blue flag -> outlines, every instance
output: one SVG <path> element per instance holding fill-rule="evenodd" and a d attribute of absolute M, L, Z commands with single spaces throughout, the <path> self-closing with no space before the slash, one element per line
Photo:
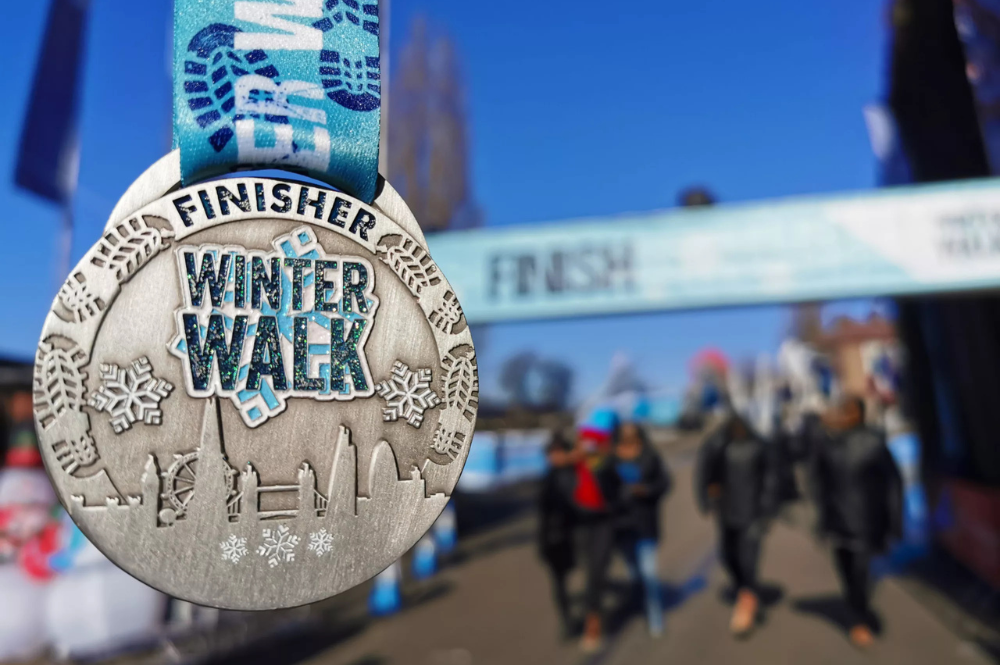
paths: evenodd
<path fill-rule="evenodd" d="M 53 202 L 65 204 L 71 200 L 76 184 L 77 158 L 77 122 L 78 96 L 85 29 L 89 0 L 52 0 L 21 136 L 14 181 L 17 185 Z"/>

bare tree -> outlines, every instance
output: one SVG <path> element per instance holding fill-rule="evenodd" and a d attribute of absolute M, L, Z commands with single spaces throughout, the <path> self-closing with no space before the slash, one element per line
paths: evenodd
<path fill-rule="evenodd" d="M 480 225 L 480 216 L 471 194 L 468 153 L 468 128 L 463 79 L 458 55 L 451 39 L 445 34 L 432 34 L 425 19 L 418 17 L 411 27 L 409 38 L 399 58 L 398 70 L 393 74 L 391 94 L 393 107 L 388 121 L 390 146 L 389 177 L 427 232 Z"/>
<path fill-rule="evenodd" d="M 554 360 L 541 359 L 530 351 L 523 351 L 507 359 L 503 365 L 500 375 L 500 386 L 507 395 L 510 404 L 517 407 L 559 411 L 567 408 L 572 388 L 574 375 L 572 369 L 564 363 Z"/>

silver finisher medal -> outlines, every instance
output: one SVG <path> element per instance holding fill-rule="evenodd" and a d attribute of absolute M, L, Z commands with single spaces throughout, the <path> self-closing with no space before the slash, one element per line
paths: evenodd
<path fill-rule="evenodd" d="M 178 189 L 179 161 L 175 152 L 149 169 L 123 197 L 102 237 L 70 274 L 45 322 L 34 371 L 36 420 L 44 461 L 62 500 L 80 529 L 110 558 L 133 576 L 170 594 L 196 603 L 232 609 L 266 609 L 296 606 L 334 595 L 375 575 L 408 550 L 433 523 L 456 485 L 472 439 L 478 398 L 476 361 L 471 336 L 453 290 L 431 259 L 412 215 L 386 182 L 371 206 L 343 193 L 291 180 L 239 176 Z"/>

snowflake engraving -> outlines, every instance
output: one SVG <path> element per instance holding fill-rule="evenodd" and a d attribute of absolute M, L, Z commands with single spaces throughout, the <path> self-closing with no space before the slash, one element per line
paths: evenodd
<path fill-rule="evenodd" d="M 401 418 L 414 428 L 419 428 L 423 421 L 425 411 L 439 405 L 441 400 L 431 387 L 432 373 L 430 369 L 422 368 L 414 372 L 405 364 L 397 360 L 393 365 L 391 378 L 380 383 L 376 388 L 378 393 L 386 402 L 386 407 L 383 411 L 384 421 L 393 422 Z"/>
<path fill-rule="evenodd" d="M 162 418 L 162 412 L 158 404 L 174 389 L 171 384 L 152 375 L 153 369 L 147 357 L 142 357 L 132 362 L 126 369 L 114 364 L 101 364 L 100 369 L 101 387 L 90 396 L 89 405 L 100 411 L 107 411 L 111 416 L 111 425 L 117 435 L 131 428 L 132 424 L 140 420 L 148 425 L 160 425 Z"/>
<path fill-rule="evenodd" d="M 333 536 L 325 528 L 315 532 L 311 533 L 309 537 L 310 541 L 308 546 L 308 550 L 313 551 L 317 557 L 321 557 L 332 550 Z"/>
<path fill-rule="evenodd" d="M 258 547 L 257 552 L 260 556 L 267 558 L 269 566 L 273 568 L 282 563 L 294 562 L 295 554 L 294 550 L 301 540 L 299 536 L 291 535 L 287 526 L 282 525 L 274 529 L 264 529 L 262 535 L 264 543 Z"/>
<path fill-rule="evenodd" d="M 231 534 L 228 540 L 221 542 L 220 546 L 222 553 L 222 559 L 237 564 L 242 558 L 248 554 L 247 541 L 246 537 L 238 537 Z"/>

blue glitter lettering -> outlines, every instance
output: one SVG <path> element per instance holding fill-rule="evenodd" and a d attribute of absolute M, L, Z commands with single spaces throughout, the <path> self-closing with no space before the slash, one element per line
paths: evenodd
<path fill-rule="evenodd" d="M 195 264 L 195 256 L 193 252 L 184 252 L 184 257 L 191 304 L 194 308 L 202 305 L 205 284 L 208 284 L 211 302 L 213 306 L 218 307 L 222 305 L 222 300 L 228 279 L 231 254 L 223 254 L 220 258 L 218 274 L 215 270 L 215 258 L 212 252 L 207 252 L 203 257 L 200 274 L 197 274 Z"/>
<path fill-rule="evenodd" d="M 336 283 L 326 280 L 326 270 L 334 270 L 338 268 L 338 262 L 334 261 L 319 260 L 315 262 L 314 274 L 315 290 L 315 301 L 314 310 L 320 312 L 332 312 L 337 311 L 337 303 L 327 300 L 332 297 L 335 299 L 335 295 L 327 293 L 336 289 Z"/>
<path fill-rule="evenodd" d="M 350 374 L 353 387 L 355 391 L 366 391 L 368 386 L 362 367 L 358 353 L 358 347 L 368 322 L 364 319 L 354 321 L 349 332 L 345 335 L 345 323 L 343 319 L 331 319 L 331 355 L 330 372 L 331 390 L 335 392 L 343 392 L 345 385 L 345 372 Z"/>
<path fill-rule="evenodd" d="M 281 288 L 282 276 L 279 258 L 270 258 L 271 274 L 268 278 L 263 258 L 254 256 L 251 260 L 251 291 L 252 307 L 260 310 L 262 302 L 261 292 L 262 288 L 266 291 L 267 299 L 271 308 L 279 310 L 281 306 Z"/>
<path fill-rule="evenodd" d="M 282 354 L 278 334 L 277 319 L 273 316 L 261 316 L 257 323 L 253 350 L 246 385 L 246 390 L 259 390 L 261 385 L 261 375 L 271 375 L 273 390 L 288 390 L 287 379 L 284 368 Z"/>
<path fill-rule="evenodd" d="M 235 316 L 230 344 L 227 346 L 225 336 L 225 317 L 220 314 L 210 315 L 204 347 L 201 345 L 198 318 L 196 314 L 184 314 L 183 319 L 193 387 L 198 391 L 207 391 L 212 375 L 213 359 L 217 360 L 222 390 L 231 390 L 235 389 L 247 326 L 247 316 Z"/>
<path fill-rule="evenodd" d="M 368 272 L 364 264 L 353 262 L 345 262 L 344 269 L 344 282 L 342 296 L 341 313 L 346 315 L 354 312 L 352 301 L 357 303 L 357 311 L 362 314 L 367 314 L 369 310 L 367 299 L 364 293 L 368 284 Z M 357 282 L 354 281 L 353 275 L 357 275 Z"/>
<path fill-rule="evenodd" d="M 235 258 L 234 279 L 234 301 L 237 308 L 242 309 L 246 307 L 246 285 L 247 281 L 246 270 L 246 258 L 241 254 L 236 254 Z"/>
<path fill-rule="evenodd" d="M 238 197 L 230 190 L 223 186 L 216 186 L 216 192 L 219 203 L 220 210 L 223 215 L 230 215 L 230 210 L 229 203 L 231 202 L 244 212 L 251 212 L 251 206 L 246 186 L 240 182 L 237 186 L 239 195 Z"/>
<path fill-rule="evenodd" d="M 293 343 L 294 353 L 294 365 L 293 386 L 294 390 L 315 391 L 324 391 L 326 387 L 326 381 L 321 377 L 309 377 L 309 359 L 308 328 L 309 320 L 305 317 L 294 317 L 294 339 Z"/>
<path fill-rule="evenodd" d="M 284 267 L 292 267 L 292 309 L 296 311 L 303 311 L 303 286 L 304 269 L 309 267 L 313 261 L 306 259 L 284 258 Z"/>

